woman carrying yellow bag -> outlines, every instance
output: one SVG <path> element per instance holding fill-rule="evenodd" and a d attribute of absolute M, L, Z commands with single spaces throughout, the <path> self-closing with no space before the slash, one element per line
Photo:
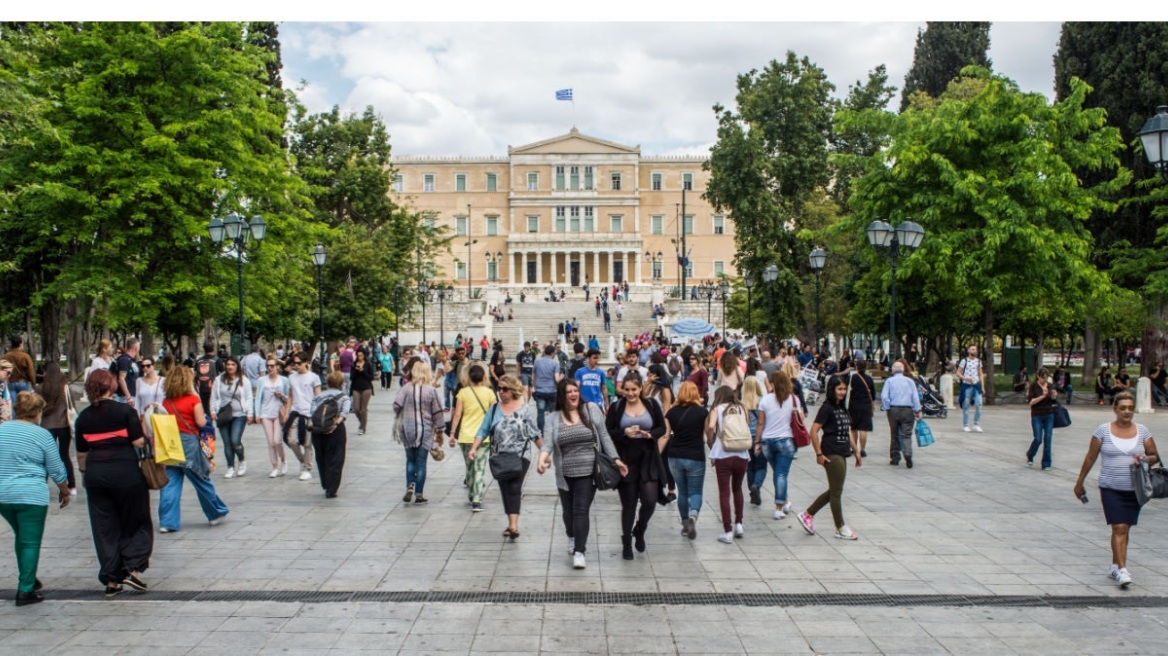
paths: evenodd
<path fill-rule="evenodd" d="M 154 454 L 155 462 L 162 465 L 180 465 L 186 462 L 176 417 L 164 412 L 156 411 L 150 414 L 150 420 L 154 435 Z"/>

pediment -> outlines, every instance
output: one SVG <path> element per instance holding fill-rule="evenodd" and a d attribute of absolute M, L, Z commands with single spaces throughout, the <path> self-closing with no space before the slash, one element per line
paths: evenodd
<path fill-rule="evenodd" d="M 583 134 L 573 127 L 569 133 L 533 143 L 508 149 L 509 155 L 568 154 L 601 154 L 640 155 L 640 147 L 624 145 Z"/>

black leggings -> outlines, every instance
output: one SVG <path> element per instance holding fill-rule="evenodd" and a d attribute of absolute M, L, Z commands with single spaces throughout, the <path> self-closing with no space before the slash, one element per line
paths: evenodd
<path fill-rule="evenodd" d="M 520 508 L 523 484 L 530 464 L 529 460 L 525 458 L 521 458 L 522 466 L 522 470 L 519 475 L 506 480 L 497 481 L 502 498 L 505 515 L 520 514 Z"/>
<path fill-rule="evenodd" d="M 60 456 L 66 468 L 68 487 L 72 489 L 76 488 L 76 483 L 74 467 L 70 453 L 70 446 L 72 442 L 71 430 L 67 425 L 66 427 L 49 429 L 50 434 L 52 434 L 58 445 Z"/>
<path fill-rule="evenodd" d="M 621 513 L 622 536 L 628 536 L 634 531 L 634 520 L 637 533 L 644 533 L 656 507 L 659 489 L 659 481 L 623 481 L 617 486 L 622 508 Z M 639 499 L 641 508 L 639 517 L 637 517 L 637 503 Z"/>
<path fill-rule="evenodd" d="M 587 539 L 590 529 L 590 508 L 595 495 L 596 489 L 591 476 L 565 477 L 569 490 L 558 490 L 561 501 L 563 523 L 569 538 L 574 539 L 575 551 L 581 553 L 585 553 Z"/>
<path fill-rule="evenodd" d="M 380 375 L 380 380 L 382 389 L 389 389 L 392 384 L 392 372 L 386 372 L 382 371 Z"/>

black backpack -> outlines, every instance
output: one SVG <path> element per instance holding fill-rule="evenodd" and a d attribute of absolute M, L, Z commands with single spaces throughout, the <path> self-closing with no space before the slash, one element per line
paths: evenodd
<path fill-rule="evenodd" d="M 568 374 L 568 379 L 574 379 L 577 371 L 585 366 L 585 356 L 577 356 L 572 359 Z"/>
<path fill-rule="evenodd" d="M 338 395 L 330 395 L 321 402 L 313 411 L 310 418 L 308 429 L 312 434 L 330 434 L 337 428 L 337 420 L 340 414 L 339 410 Z"/>
<path fill-rule="evenodd" d="M 195 364 L 195 381 L 198 392 L 202 395 L 211 393 L 212 388 L 216 374 L 217 374 L 215 360 L 211 358 L 201 358 Z"/>

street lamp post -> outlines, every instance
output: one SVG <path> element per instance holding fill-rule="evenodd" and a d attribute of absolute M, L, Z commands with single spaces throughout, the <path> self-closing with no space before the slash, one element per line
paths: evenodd
<path fill-rule="evenodd" d="M 723 279 L 717 286 L 722 306 L 722 332 L 723 342 L 727 341 L 726 332 L 726 305 L 729 295 L 730 286 L 727 280 Z"/>
<path fill-rule="evenodd" d="M 827 258 L 827 254 L 825 250 L 821 248 L 814 248 L 809 255 L 810 268 L 814 271 L 816 288 L 815 327 L 815 350 L 818 354 L 820 347 L 820 323 L 821 319 L 820 308 L 821 294 L 820 277 L 820 273 L 824 266 Z"/>
<path fill-rule="evenodd" d="M 749 272 L 744 276 L 743 283 L 747 293 L 748 300 L 747 317 L 747 335 L 752 335 L 752 299 L 751 295 L 753 284 L 753 278 Z"/>
<path fill-rule="evenodd" d="M 658 251 L 654 254 L 648 251 L 644 254 L 646 262 L 650 263 L 651 267 L 651 277 L 655 282 L 661 279 L 661 262 L 663 262 L 663 255 L 662 251 Z"/>
<path fill-rule="evenodd" d="M 1138 133 L 1142 143 L 1144 152 L 1148 161 L 1160 175 L 1164 181 L 1168 182 L 1168 162 L 1165 158 L 1168 150 L 1168 105 L 1161 105 L 1156 108 L 1156 114 L 1147 121 Z"/>
<path fill-rule="evenodd" d="M 246 351 L 246 332 L 244 308 L 243 267 L 244 251 L 250 239 L 254 239 L 257 243 L 262 241 L 266 234 L 266 223 L 260 215 L 252 216 L 250 223 L 233 213 L 224 220 L 214 218 L 206 225 L 213 244 L 220 245 L 226 240 L 228 246 L 225 252 L 236 254 L 237 264 L 239 309 L 239 347 L 235 354 L 239 355 Z"/>
<path fill-rule="evenodd" d="M 399 348 L 401 347 L 400 336 L 401 302 L 401 296 L 404 290 L 404 285 L 400 282 L 395 285 L 394 290 L 395 325 L 395 340 Z"/>
<path fill-rule="evenodd" d="M 438 290 L 438 298 L 440 305 L 440 345 L 443 349 L 445 348 L 444 339 L 444 300 L 449 297 L 453 298 L 454 289 L 453 285 L 449 285 L 445 286 L 439 285 Z"/>
<path fill-rule="evenodd" d="M 485 257 L 488 267 L 488 282 L 496 282 L 498 278 L 498 265 L 503 261 L 503 253 L 500 251 L 496 253 L 486 252 Z M 496 266 L 493 272 L 491 269 L 491 264 L 495 264 Z"/>
<path fill-rule="evenodd" d="M 319 333 L 318 338 L 320 345 L 320 361 L 322 366 L 324 366 L 326 357 L 325 348 L 325 338 L 323 312 L 323 267 L 326 261 L 326 252 L 325 247 L 321 244 L 317 244 L 312 253 L 313 261 L 317 269 L 317 277 L 319 312 L 318 310 L 319 326 Z"/>
<path fill-rule="evenodd" d="M 774 326 L 773 293 L 773 284 L 777 279 L 779 271 L 777 265 L 771 264 L 764 269 L 763 276 L 763 281 L 767 284 L 768 304 L 768 317 L 767 326 Z M 773 340 L 773 333 L 768 332 L 768 345 Z M 778 356 L 777 351 L 772 351 L 773 355 Z M 774 344 L 770 348 L 775 349 Z"/>
<path fill-rule="evenodd" d="M 890 324 L 890 344 L 892 352 L 891 363 L 899 358 L 899 345 L 895 328 L 896 272 L 897 261 L 901 254 L 918 248 L 925 234 L 924 229 L 918 224 L 910 220 L 903 221 L 894 227 L 881 220 L 874 220 L 866 229 L 868 240 L 881 254 L 891 259 Z"/>
<path fill-rule="evenodd" d="M 427 281 L 425 279 L 421 279 L 418 283 L 417 288 L 421 303 L 422 317 L 422 342 L 424 345 L 427 341 L 426 334 L 426 311 L 427 297 L 429 289 Z"/>

